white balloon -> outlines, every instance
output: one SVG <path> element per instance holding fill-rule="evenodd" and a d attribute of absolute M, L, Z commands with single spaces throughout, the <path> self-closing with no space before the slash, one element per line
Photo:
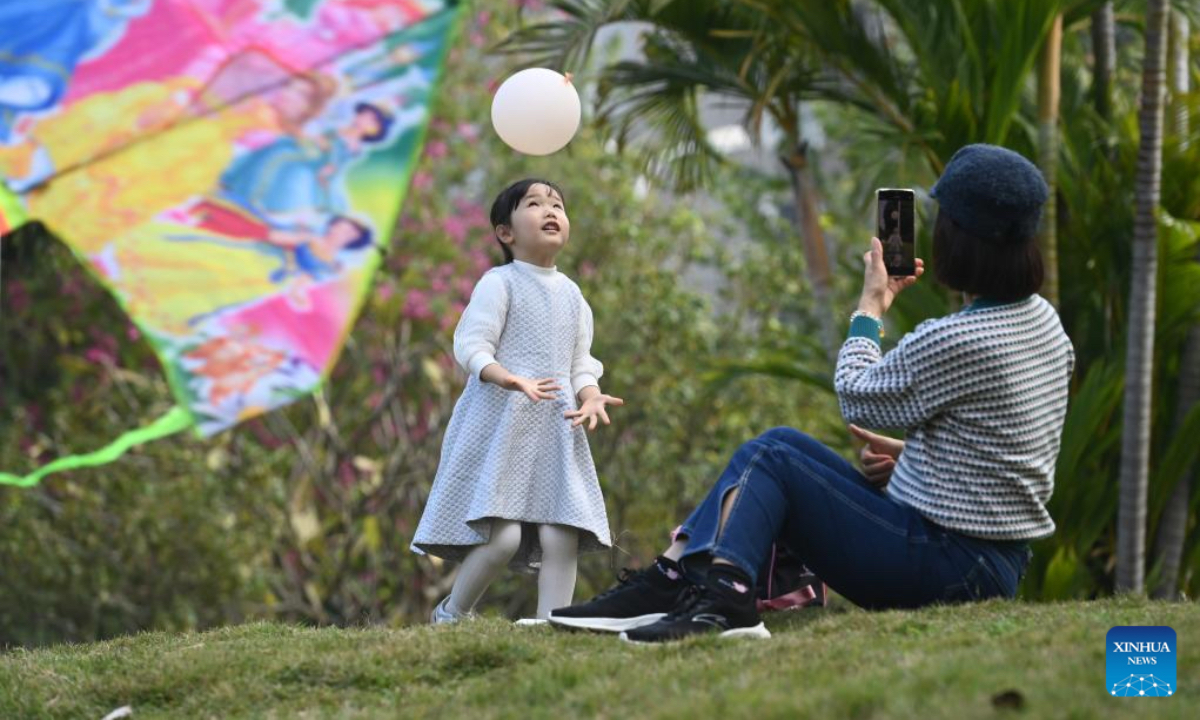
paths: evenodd
<path fill-rule="evenodd" d="M 493 99 L 491 114 L 494 128 L 504 142 L 519 152 L 531 155 L 546 155 L 560 150 L 572 139 L 579 127 L 581 116 L 581 105 L 579 97 L 569 77 L 549 69 L 533 68 L 518 72 L 507 79 L 498 89 Z"/>

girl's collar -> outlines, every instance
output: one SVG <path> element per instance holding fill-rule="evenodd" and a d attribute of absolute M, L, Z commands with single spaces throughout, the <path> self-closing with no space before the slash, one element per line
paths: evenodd
<path fill-rule="evenodd" d="M 1034 296 L 1031 295 L 1014 301 L 1001 301 L 982 297 L 978 297 L 968 305 L 962 308 L 962 312 L 969 312 L 990 309 L 1003 306 L 1020 304 L 1028 301 Z"/>
<path fill-rule="evenodd" d="M 554 275 L 557 271 L 557 266 L 545 267 L 541 266 L 524 261 L 514 259 L 512 263 L 522 269 L 526 269 L 530 271 L 545 275 Z"/>

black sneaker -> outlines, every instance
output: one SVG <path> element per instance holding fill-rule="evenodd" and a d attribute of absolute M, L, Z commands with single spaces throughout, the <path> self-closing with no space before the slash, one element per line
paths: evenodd
<path fill-rule="evenodd" d="M 736 603 L 708 587 L 692 585 L 675 608 L 661 620 L 652 624 L 622 632 L 620 639 L 637 643 L 651 643 L 678 640 L 694 635 L 718 632 L 721 637 L 769 638 L 771 634 L 762 622 L 753 602 L 745 603 Z"/>
<path fill-rule="evenodd" d="M 586 602 L 571 606 L 552 610 L 548 620 L 554 626 L 609 632 L 620 632 L 655 623 L 664 617 L 670 609 L 676 605 L 691 583 L 680 575 L 677 579 L 667 580 L 658 568 L 653 565 L 640 571 L 622 570 L 619 576 L 619 583 Z"/>

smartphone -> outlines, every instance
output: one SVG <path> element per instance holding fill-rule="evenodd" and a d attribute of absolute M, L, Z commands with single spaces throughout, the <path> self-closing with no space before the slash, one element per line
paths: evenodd
<path fill-rule="evenodd" d="M 876 190 L 878 224 L 877 235 L 883 246 L 884 260 L 889 276 L 915 276 L 915 195 L 912 189 L 894 189 L 888 188 Z"/>

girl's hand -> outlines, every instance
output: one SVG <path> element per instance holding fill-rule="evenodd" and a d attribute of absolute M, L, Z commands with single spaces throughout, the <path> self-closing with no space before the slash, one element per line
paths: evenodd
<path fill-rule="evenodd" d="M 864 474 L 869 482 L 878 487 L 886 486 L 889 481 L 896 464 L 904 448 L 904 441 L 873 433 L 852 424 L 848 426 L 853 435 L 867 443 L 860 449 L 859 458 Z"/>
<path fill-rule="evenodd" d="M 878 318 L 882 318 L 899 292 L 915 283 L 924 271 L 923 259 L 915 258 L 915 275 L 905 277 L 889 276 L 883 257 L 883 247 L 879 239 L 873 237 L 871 250 L 863 255 L 865 267 L 863 288 L 858 309 Z"/>
<path fill-rule="evenodd" d="M 547 378 L 535 380 L 515 375 L 509 375 L 501 386 L 508 390 L 523 392 L 531 401 L 536 402 L 543 399 L 554 399 L 557 392 L 561 391 L 561 388 L 553 378 Z"/>
<path fill-rule="evenodd" d="M 578 410 L 564 412 L 564 418 L 568 419 L 575 418 L 570 427 L 576 427 L 587 421 L 589 422 L 588 431 L 595 430 L 598 420 L 607 426 L 611 423 L 605 409 L 606 405 L 620 406 L 624 404 L 623 399 L 604 394 L 597 394 L 584 402 Z"/>

